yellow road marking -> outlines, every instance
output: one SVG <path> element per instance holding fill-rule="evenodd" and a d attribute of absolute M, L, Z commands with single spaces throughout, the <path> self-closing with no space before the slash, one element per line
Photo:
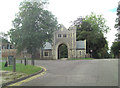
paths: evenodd
<path fill-rule="evenodd" d="M 13 83 L 15 84 L 13 84 L 7 86 L 17 86 L 21 85 L 21 84 L 32 80 L 45 74 L 47 70 L 47 69 L 41 66 L 40 66 L 43 70 L 44 68 L 44 71 L 38 75 L 36 75 L 26 79 L 19 82 Z"/>

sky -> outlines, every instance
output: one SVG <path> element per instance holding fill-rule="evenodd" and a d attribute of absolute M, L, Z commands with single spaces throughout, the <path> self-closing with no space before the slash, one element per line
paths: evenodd
<path fill-rule="evenodd" d="M 109 48 L 112 44 L 113 41 L 114 43 L 115 35 L 117 32 L 118 31 L 114 28 L 115 22 L 115 21 L 117 17 L 116 12 L 117 14 L 116 9 L 117 9 L 119 0 L 48 0 L 49 2 L 49 4 L 45 7 L 50 11 L 51 11 L 54 16 L 55 14 L 55 18 L 56 16 L 59 23 L 59 24 L 63 24 L 67 29 L 71 25 L 71 21 L 77 20 L 76 19 L 80 16 L 85 17 L 86 15 L 90 15 L 91 12 L 93 12 L 97 14 L 98 15 L 103 15 L 103 16 L 106 20 L 106 25 L 110 27 L 111 31 L 104 35 L 107 37 L 108 44 L 109 42 Z M 14 21 L 15 15 L 19 10 L 19 5 L 22 0 L 1 0 L 0 7 L 1 14 L 0 15 L 0 32 L 4 32 L 6 33 L 13 27 L 12 22 L 13 19 Z"/>

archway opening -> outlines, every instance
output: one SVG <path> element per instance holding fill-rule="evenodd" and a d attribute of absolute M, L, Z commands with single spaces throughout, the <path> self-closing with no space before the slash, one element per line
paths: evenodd
<path fill-rule="evenodd" d="M 64 44 L 62 44 L 58 46 L 58 59 L 64 58 L 68 58 L 68 49 L 66 45 Z"/>

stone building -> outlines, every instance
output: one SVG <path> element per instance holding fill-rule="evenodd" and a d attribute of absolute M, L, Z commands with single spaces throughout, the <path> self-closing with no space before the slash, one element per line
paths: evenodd
<path fill-rule="evenodd" d="M 67 58 L 81 58 L 86 56 L 86 40 L 82 41 L 83 40 L 79 41 L 76 41 L 76 27 L 71 27 L 68 29 L 66 29 L 62 24 L 62 27 L 58 30 L 53 33 L 54 37 L 53 35 L 53 41 L 52 43 L 46 42 L 45 47 L 42 49 L 40 49 L 40 59 L 52 59 L 56 60 L 57 59 L 61 59 L 60 56 L 59 49 L 61 45 L 66 45 L 67 47 Z"/>
<path fill-rule="evenodd" d="M 56 60 L 61 59 L 60 48 L 63 44 L 64 45 L 68 48 L 66 48 L 67 50 L 65 59 L 66 57 L 69 58 L 82 58 L 86 56 L 86 40 L 76 41 L 76 27 L 71 27 L 68 29 L 66 29 L 62 24 L 61 28 L 53 33 L 53 39 L 52 43 L 46 42 L 43 49 L 38 50 L 38 53 L 36 53 L 36 59 L 52 60 Z M 2 55 L 3 59 L 5 56 L 5 58 L 9 56 L 10 55 L 11 55 L 17 58 L 21 58 L 25 57 L 27 58 L 31 58 L 31 55 L 25 52 L 26 51 L 21 52 L 18 56 L 17 53 L 17 49 L 13 48 L 12 45 L 11 45 L 7 43 L 6 44 L 2 44 Z"/>
<path fill-rule="evenodd" d="M 17 50 L 14 45 L 8 42 L 4 42 L 0 43 L 0 58 L 7 58 L 9 56 L 13 56 L 17 58 L 25 58 L 23 57 L 31 58 L 31 55 L 27 53 L 25 53 L 25 51 L 20 52 L 22 53 L 17 54 Z"/>

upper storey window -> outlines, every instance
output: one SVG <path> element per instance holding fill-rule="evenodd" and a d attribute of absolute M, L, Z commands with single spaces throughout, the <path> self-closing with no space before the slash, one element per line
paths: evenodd
<path fill-rule="evenodd" d="M 58 34 L 58 38 L 62 37 L 61 36 L 61 34 Z"/>
<path fill-rule="evenodd" d="M 63 34 L 63 37 L 67 37 L 67 35 L 65 34 Z"/>

